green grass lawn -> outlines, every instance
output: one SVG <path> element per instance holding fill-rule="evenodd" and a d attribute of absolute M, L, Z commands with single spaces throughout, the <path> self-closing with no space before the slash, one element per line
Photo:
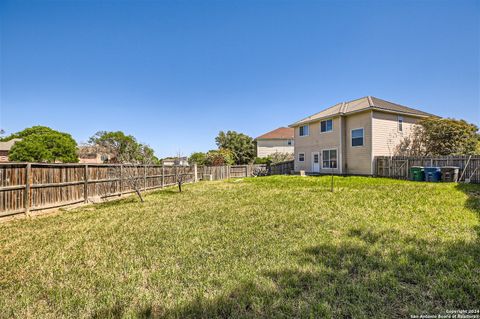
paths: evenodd
<path fill-rule="evenodd" d="M 468 185 L 420 183 L 359 177 L 335 177 L 335 193 L 329 192 L 330 177 L 273 176 L 186 185 L 182 194 L 173 188 L 150 193 L 143 204 L 133 197 L 121 201 L 90 206 L 50 216 L 0 223 L 0 317 L 38 318 L 195 317 L 301 317 L 400 318 L 415 314 L 437 314 L 449 309 L 480 309 L 480 185 Z"/>

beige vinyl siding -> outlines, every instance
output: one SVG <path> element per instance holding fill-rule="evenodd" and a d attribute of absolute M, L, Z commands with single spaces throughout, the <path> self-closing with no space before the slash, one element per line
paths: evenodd
<path fill-rule="evenodd" d="M 373 113 L 373 156 L 390 156 L 394 155 L 397 146 L 405 137 L 411 134 L 414 127 L 419 120 L 419 118 L 403 115 L 403 131 L 398 131 L 398 116 L 400 115 L 385 112 L 375 111 Z"/>
<path fill-rule="evenodd" d="M 288 145 L 288 139 L 257 139 L 257 157 L 266 157 L 277 152 L 280 153 L 294 153 L 294 142 L 293 138 L 291 139 L 292 145 Z"/>
<path fill-rule="evenodd" d="M 372 119 L 372 111 L 366 111 L 348 115 L 345 119 L 345 131 L 346 135 L 345 156 L 346 163 L 345 164 L 347 174 L 355 174 L 368 175 L 372 174 Z M 352 129 L 364 128 L 364 145 L 352 147 Z"/>
<path fill-rule="evenodd" d="M 341 157 L 340 152 L 340 119 L 338 116 L 333 118 L 333 130 L 329 132 L 320 132 L 320 120 L 309 124 L 309 136 L 299 136 L 299 127 L 295 127 L 295 171 L 305 170 L 307 172 L 312 172 L 312 152 L 319 152 L 320 156 L 320 166 L 322 159 L 322 150 L 327 149 L 337 149 L 337 169 L 333 171 L 338 174 L 339 170 Z M 298 160 L 298 153 L 305 153 L 305 162 L 299 162 Z M 322 168 L 320 168 L 320 172 L 322 172 Z"/>

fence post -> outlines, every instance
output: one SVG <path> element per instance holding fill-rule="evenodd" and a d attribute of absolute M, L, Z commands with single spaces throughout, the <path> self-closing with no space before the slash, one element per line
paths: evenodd
<path fill-rule="evenodd" d="M 144 191 L 146 191 L 147 187 L 147 168 L 145 163 L 144 165 Z"/>
<path fill-rule="evenodd" d="M 118 196 L 122 196 L 123 194 L 123 164 L 120 164 L 120 181 L 119 181 L 120 195 Z"/>
<path fill-rule="evenodd" d="M 198 164 L 194 163 L 194 168 L 193 166 L 194 174 L 193 172 L 194 176 L 194 183 L 198 182 L 197 171 L 197 165 Z"/>
<path fill-rule="evenodd" d="M 24 200 L 25 214 L 28 216 L 30 213 L 30 183 L 31 167 L 31 163 L 27 163 L 26 167 L 25 182 L 25 189 Z"/>
<path fill-rule="evenodd" d="M 88 203 L 88 169 L 88 164 L 85 164 L 84 169 L 84 203 Z"/>
<path fill-rule="evenodd" d="M 164 176 L 165 174 L 164 169 L 164 165 L 162 162 L 162 167 L 161 182 L 161 188 L 164 188 Z"/>

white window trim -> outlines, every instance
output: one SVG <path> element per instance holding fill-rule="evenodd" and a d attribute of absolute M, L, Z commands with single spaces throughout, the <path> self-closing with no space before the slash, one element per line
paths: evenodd
<path fill-rule="evenodd" d="M 402 132 L 403 134 L 404 128 L 404 117 L 400 115 L 397 115 L 397 130 L 398 132 Z M 400 121 L 402 124 L 402 128 L 400 131 Z"/>
<path fill-rule="evenodd" d="M 299 126 L 299 132 L 298 136 L 301 137 L 306 137 L 310 135 L 310 129 L 309 125 L 310 126 L 309 124 L 307 124 Z M 300 135 L 300 127 L 304 127 L 304 126 L 308 127 L 308 134 L 304 135 Z"/>
<path fill-rule="evenodd" d="M 337 153 L 336 159 L 337 163 L 337 167 L 332 169 L 339 170 L 339 155 L 338 148 L 324 148 L 326 149 L 321 149 L 321 168 L 324 169 L 331 169 L 330 167 L 324 167 L 323 164 L 323 151 L 327 151 L 336 150 L 336 155 Z M 329 161 L 330 163 L 330 160 Z"/>
<path fill-rule="evenodd" d="M 305 152 L 299 152 L 298 155 L 298 159 L 297 157 L 298 162 L 305 162 Z M 303 157 L 303 161 L 300 160 L 300 156 L 302 153 Z"/>
<path fill-rule="evenodd" d="M 364 127 L 358 127 L 360 128 L 355 128 L 351 129 L 350 134 L 350 146 L 354 148 L 360 147 L 364 147 L 366 146 L 365 139 L 365 131 Z M 360 130 L 360 129 L 362 130 L 362 134 L 363 144 L 361 145 L 354 146 L 352 145 L 353 139 L 353 131 L 356 130 Z"/>
<path fill-rule="evenodd" d="M 319 123 L 319 128 L 320 134 L 332 133 L 334 129 L 334 123 L 333 118 L 331 118 L 329 119 L 321 120 Z M 325 121 L 327 121 L 330 120 L 332 121 L 332 129 L 329 131 L 322 132 L 321 127 L 321 123 Z"/>

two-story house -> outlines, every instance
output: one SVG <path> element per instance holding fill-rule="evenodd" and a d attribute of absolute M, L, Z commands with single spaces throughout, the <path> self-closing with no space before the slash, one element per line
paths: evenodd
<path fill-rule="evenodd" d="M 14 138 L 12 139 L 4 142 L 0 142 L 0 162 L 8 162 L 9 160 L 9 154 L 12 147 L 15 143 L 22 140 L 23 139 L 18 138 Z"/>
<path fill-rule="evenodd" d="M 422 111 L 390 102 L 371 96 L 337 104 L 311 116 L 298 121 L 290 125 L 295 131 L 295 158 L 294 167 L 295 171 L 303 170 L 309 173 L 330 173 L 341 174 L 374 175 L 374 156 L 393 156 L 397 146 L 404 138 L 410 134 L 418 121 L 422 119 L 433 115 Z"/>
<path fill-rule="evenodd" d="M 257 150 L 257 157 L 267 157 L 275 153 L 285 153 L 294 154 L 294 129 L 287 127 L 281 127 L 266 133 L 256 138 Z"/>
<path fill-rule="evenodd" d="M 77 148 L 77 154 L 79 159 L 79 163 L 85 163 L 85 164 L 89 163 L 93 164 L 108 163 L 112 161 L 114 157 L 107 149 L 99 146 L 86 145 L 82 145 Z"/>

